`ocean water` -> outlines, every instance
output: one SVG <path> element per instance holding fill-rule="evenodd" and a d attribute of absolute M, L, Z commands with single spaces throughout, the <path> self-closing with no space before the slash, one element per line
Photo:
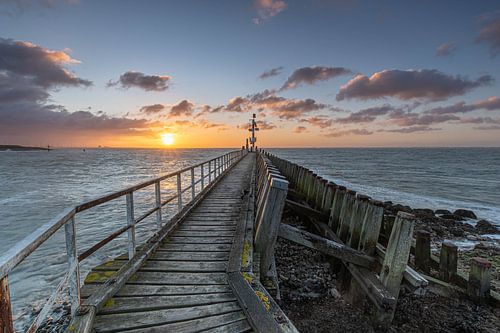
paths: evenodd
<path fill-rule="evenodd" d="M 486 219 L 500 226 L 500 148 L 404 149 L 269 149 L 272 153 L 315 170 L 319 175 L 379 200 L 389 200 L 417 208 L 446 209 L 453 210 L 459 208 L 471 209 L 481 218 Z M 89 149 L 85 152 L 79 149 L 62 149 L 49 152 L 0 152 L 0 255 L 38 227 L 51 219 L 65 208 L 96 196 L 147 180 L 223 154 L 231 149 Z M 30 306 L 41 304 L 52 292 L 67 268 L 64 235 L 61 230 L 34 253 L 9 276 L 13 303 L 18 328 L 26 321 Z M 78 215 L 76 221 L 78 249 L 80 253 L 126 223 L 125 199 L 121 198 L 112 202 Z M 92 267 L 108 258 L 126 252 L 126 241 L 125 236 L 115 240 L 83 262 L 82 267 L 82 277 Z M 135 194 L 136 217 L 152 207 L 154 202 L 154 186 Z M 147 239 L 154 230 L 154 214 L 138 227 L 137 234 L 139 240 Z M 162 186 L 163 197 L 174 191 L 174 184 L 167 182 Z M 164 216 L 172 215 L 175 211 L 175 204 L 164 208 Z"/>

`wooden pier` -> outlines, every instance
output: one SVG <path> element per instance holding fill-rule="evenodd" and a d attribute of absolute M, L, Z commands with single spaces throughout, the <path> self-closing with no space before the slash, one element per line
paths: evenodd
<path fill-rule="evenodd" d="M 490 263 L 476 258 L 472 266 L 469 280 L 456 273 L 456 248 L 444 243 L 440 259 L 430 254 L 429 236 L 419 231 L 413 240 L 414 216 L 402 212 L 388 225 L 383 224 L 384 208 L 380 202 L 325 180 L 306 168 L 263 151 L 254 152 L 243 149 L 86 202 L 68 209 L 24 239 L 0 258 L 0 333 L 14 332 L 8 282 L 8 274 L 59 229 L 65 229 L 68 271 L 27 331 L 35 332 L 44 322 L 58 296 L 68 294 L 72 309 L 72 320 L 66 332 L 298 332 L 274 299 L 280 296 L 274 253 L 276 239 L 280 237 L 323 253 L 329 257 L 343 284 L 344 295 L 353 305 L 368 299 L 372 305 L 374 326 L 388 327 L 393 318 L 400 289 L 404 287 L 418 294 L 460 289 L 479 302 L 490 301 L 489 278 Z M 81 253 L 77 252 L 76 218 L 78 213 L 121 197 L 125 199 L 127 218 L 123 226 Z M 124 254 L 95 267 L 81 280 L 79 263 L 122 234 L 128 234 Z M 155 206 L 136 218 L 134 206 L 134 192 L 151 187 Z M 135 227 L 149 216 L 155 216 L 155 234 L 140 245 L 136 242 Z M 294 211 L 312 224 L 310 230 L 306 231 L 280 222 L 285 207 Z M 163 199 L 162 182 L 175 179 L 176 193 Z M 176 206 L 177 213 L 168 218 L 161 209 L 168 204 Z M 429 265 L 440 270 L 440 280 L 428 277 Z M 416 268 L 409 265 L 410 252 L 415 254 Z M 458 280 L 459 287 L 449 285 Z"/>

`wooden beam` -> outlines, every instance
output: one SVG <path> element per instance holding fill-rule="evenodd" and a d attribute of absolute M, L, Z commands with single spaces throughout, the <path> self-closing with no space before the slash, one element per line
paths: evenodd
<path fill-rule="evenodd" d="M 363 267 L 372 267 L 376 260 L 372 257 L 366 255 L 345 245 L 339 243 L 296 228 L 285 224 L 281 224 L 279 232 L 279 236 L 283 238 L 321 252 L 326 254 Z"/>
<path fill-rule="evenodd" d="M 323 220 L 327 218 L 327 215 L 324 214 L 318 210 L 312 208 L 307 205 L 304 205 L 292 200 L 288 199 L 287 199 L 285 203 L 286 203 L 286 207 L 291 209 L 297 213 L 301 215 L 314 218 L 318 220 Z"/>

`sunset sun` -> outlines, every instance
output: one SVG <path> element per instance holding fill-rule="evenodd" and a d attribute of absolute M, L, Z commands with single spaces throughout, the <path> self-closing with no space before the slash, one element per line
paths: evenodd
<path fill-rule="evenodd" d="M 165 133 L 161 135 L 162 143 L 165 145 L 169 146 L 174 144 L 174 135 L 170 133 Z"/>

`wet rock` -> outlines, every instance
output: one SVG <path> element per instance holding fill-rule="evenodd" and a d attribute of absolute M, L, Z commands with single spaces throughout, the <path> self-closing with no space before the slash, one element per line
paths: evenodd
<path fill-rule="evenodd" d="M 483 219 L 478 221 L 475 227 L 478 232 L 482 234 L 489 234 L 489 233 L 493 234 L 500 233 L 500 231 L 490 222 L 486 220 Z"/>
<path fill-rule="evenodd" d="M 448 210 L 444 209 L 439 209 L 435 211 L 436 216 L 437 215 L 452 214 L 452 212 Z"/>
<path fill-rule="evenodd" d="M 440 216 L 443 219 L 458 221 L 463 221 L 464 219 L 465 218 L 461 216 L 456 214 L 444 214 Z"/>
<path fill-rule="evenodd" d="M 434 217 L 435 215 L 433 210 L 429 209 L 414 209 L 413 212 L 417 217 L 421 217 L 419 216 L 426 217 Z"/>
<path fill-rule="evenodd" d="M 476 244 L 474 248 L 474 249 L 485 250 L 489 252 L 493 255 L 497 255 L 500 254 L 500 246 L 497 244 L 492 243 L 488 242 L 481 242 L 477 244 Z"/>
<path fill-rule="evenodd" d="M 409 206 L 398 204 L 394 204 L 396 205 L 392 205 L 391 210 L 396 212 L 401 211 L 408 213 L 413 213 L 413 211 L 411 207 Z"/>
<path fill-rule="evenodd" d="M 452 214 L 457 215 L 466 218 L 477 219 L 477 217 L 473 211 L 464 209 L 458 209 Z"/>

